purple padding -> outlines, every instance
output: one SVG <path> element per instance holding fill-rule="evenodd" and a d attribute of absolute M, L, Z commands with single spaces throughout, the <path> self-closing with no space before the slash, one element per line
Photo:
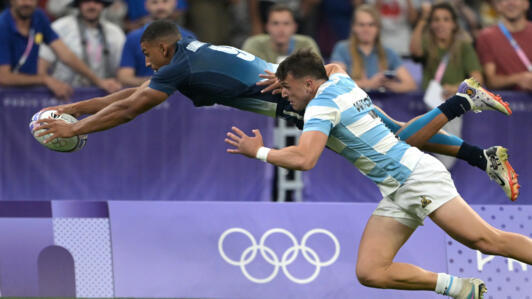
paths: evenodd
<path fill-rule="evenodd" d="M 83 201 L 52 201 L 52 212 L 54 218 L 108 218 L 108 207 L 107 202 Z"/>
<path fill-rule="evenodd" d="M 27 218 L 0 218 L 0 280 L 2 283 L 2 296 L 9 297 L 24 297 L 39 296 L 39 284 L 37 264 L 39 255 L 44 248 L 53 244 L 53 231 L 51 219 Z"/>
<path fill-rule="evenodd" d="M 430 292 L 413 292 L 373 289 L 361 286 L 355 276 L 357 249 L 365 224 L 376 204 L 350 203 L 335 204 L 323 203 L 301 203 L 285 204 L 263 203 L 236 203 L 142 202 L 114 201 L 109 203 L 113 247 L 115 290 L 115 297 L 156 297 L 229 298 L 364 298 L 424 299 L 440 297 Z M 428 221 L 426 226 L 416 232 L 397 256 L 397 261 L 414 263 L 434 271 L 446 271 L 444 237 L 441 230 Z M 316 268 L 298 251 L 299 256 L 290 262 L 290 249 L 294 244 L 287 234 L 275 231 L 282 228 L 292 235 L 296 244 L 301 245 L 305 234 L 316 229 L 327 229 L 339 243 L 337 259 L 333 259 L 336 248 L 332 237 L 319 233 L 312 234 L 306 241 L 306 251 L 310 261 L 325 263 L 332 259 L 332 263 Z M 278 272 L 268 282 L 258 283 L 252 281 L 266 278 L 276 269 L 257 251 L 254 258 L 250 238 L 239 232 L 230 232 L 220 241 L 222 235 L 230 229 L 243 228 L 258 243 L 268 232 L 272 233 L 265 241 L 267 257 L 271 260 L 285 261 L 285 268 L 279 265 Z M 227 258 L 240 263 L 240 257 L 250 261 L 241 267 L 227 262 L 220 252 L 220 243 Z M 296 282 L 311 277 L 315 270 L 320 272 L 305 284 Z M 250 275 L 250 279 L 244 274 L 243 269 Z"/>
<path fill-rule="evenodd" d="M 0 201 L 0 218 L 51 218 L 51 202 L 35 201 L 25 201 L 21 202 L 13 201 Z"/>
<path fill-rule="evenodd" d="M 42 251 L 38 258 L 39 288 L 39 296 L 44 297 L 76 297 L 76 288 L 74 266 L 74 261 L 72 255 L 64 248 L 57 246 L 49 246 Z"/>
<path fill-rule="evenodd" d="M 532 269 L 530 265 L 522 264 L 516 261 L 510 261 L 506 258 L 485 255 L 477 251 L 471 250 L 446 236 L 447 263 L 448 261 L 449 272 L 455 275 L 469 277 L 479 277 L 485 281 L 488 289 L 488 294 L 484 299 L 532 299 Z M 503 230 L 522 234 L 532 238 L 532 206 L 511 206 L 485 205 L 479 206 L 472 206 L 480 216 L 496 228 Z"/>
<path fill-rule="evenodd" d="M 224 141 L 227 132 L 234 124 L 249 133 L 252 129 L 261 129 L 266 144 L 272 144 L 273 119 L 256 114 L 223 107 L 196 108 L 182 95 L 176 94 L 159 106 L 128 123 L 108 131 L 91 134 L 85 148 L 80 151 L 72 153 L 53 152 L 40 145 L 29 132 L 28 124 L 32 115 L 45 106 L 59 104 L 50 100 L 50 93 L 42 89 L 2 89 L 0 93 L 0 132 L 0 200 L 53 200 L 64 199 L 87 200 L 212 200 L 257 201 L 270 200 L 273 168 L 261 162 L 226 153 L 227 145 Z M 94 89 L 78 89 L 74 98 L 81 99 L 102 95 Z"/>
<path fill-rule="evenodd" d="M 519 180 L 522 186 L 518 204 L 532 205 L 532 194 L 530 190 L 532 179 L 532 160 L 530 156 L 532 149 L 532 139 L 529 132 L 532 127 L 532 98 L 529 94 L 513 92 L 501 92 L 502 97 L 509 102 L 514 113 L 509 117 L 493 111 L 486 111 L 480 114 L 466 113 L 463 128 L 463 139 L 469 143 L 484 148 L 496 145 L 502 145 L 508 148 L 511 163 L 519 174 Z M 349 201 L 372 202 L 380 201 L 381 196 L 375 184 L 360 174 L 358 170 L 345 159 L 326 149 L 315 168 L 310 171 L 304 173 L 304 201 Z M 457 161 L 451 172 L 458 191 L 470 204 L 507 204 L 509 201 L 500 187 L 495 183 L 490 181 L 485 172 L 462 161 Z M 385 94 L 370 94 L 374 102 L 392 117 L 400 121 L 406 121 L 418 115 L 425 113 L 426 109 L 422 99 L 422 94 L 417 93 L 402 95 L 383 93 Z"/>

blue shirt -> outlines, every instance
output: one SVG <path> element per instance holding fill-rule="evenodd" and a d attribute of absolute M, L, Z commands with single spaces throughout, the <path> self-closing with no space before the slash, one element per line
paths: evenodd
<path fill-rule="evenodd" d="M 21 34 L 16 27 L 15 22 L 11 13 L 10 9 L 5 9 L 0 15 L 0 65 L 10 65 L 12 71 L 16 67 L 28 44 L 28 37 Z M 49 44 L 59 37 L 51 27 L 48 19 L 42 10 L 37 8 L 32 16 L 31 23 L 31 29 L 34 33 L 33 45 L 27 59 L 18 71 L 27 74 L 37 74 L 37 69 L 39 48 L 41 43 Z"/>
<path fill-rule="evenodd" d="M 334 48 L 331 57 L 330 62 L 340 62 L 344 63 L 347 67 L 347 72 L 351 75 L 352 65 L 352 58 L 350 52 L 350 47 L 349 40 L 345 40 L 337 43 Z M 365 73 L 367 78 L 371 78 L 372 77 L 379 72 L 379 63 L 378 54 L 375 47 L 370 54 L 366 56 L 364 53 L 357 49 L 362 57 L 363 57 Z M 395 70 L 402 65 L 401 58 L 394 51 L 386 47 L 384 48 L 388 63 L 387 70 Z"/>
<path fill-rule="evenodd" d="M 151 78 L 150 87 L 170 95 L 178 90 L 193 101 L 196 106 L 211 105 L 224 99 L 247 98 L 259 98 L 261 87 L 256 85 L 260 74 L 267 70 L 274 70 L 274 65 L 239 49 L 227 46 L 217 46 L 195 40 L 187 39 L 178 41 L 175 53 L 170 63 L 162 67 Z M 263 97 L 272 97 L 272 101 L 276 101 L 270 93 L 265 93 Z"/>
<path fill-rule="evenodd" d="M 135 76 L 140 77 L 144 77 L 153 75 L 153 70 L 145 65 L 145 57 L 142 51 L 140 44 L 141 37 L 144 31 L 149 24 L 147 24 L 143 27 L 133 31 L 127 35 L 126 41 L 123 48 L 121 59 L 119 67 L 132 67 L 135 71 Z M 179 26 L 178 27 L 183 38 L 189 38 L 196 39 L 196 36 L 191 32 Z"/>
<path fill-rule="evenodd" d="M 405 182 L 414 169 L 422 154 L 418 149 L 410 146 L 404 142 L 397 139 L 395 135 L 389 130 L 373 111 L 374 107 L 371 100 L 365 92 L 361 89 L 346 74 L 332 74 L 328 81 L 320 86 L 315 97 L 311 100 L 305 110 L 303 131 L 320 131 L 328 136 L 327 146 L 350 161 L 367 177 L 376 183 L 384 196 L 391 194 Z"/>

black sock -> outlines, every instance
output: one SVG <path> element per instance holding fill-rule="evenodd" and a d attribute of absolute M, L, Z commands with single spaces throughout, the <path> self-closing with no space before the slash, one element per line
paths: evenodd
<path fill-rule="evenodd" d="M 482 149 L 476 146 L 468 144 L 465 142 L 463 142 L 457 154 L 457 158 L 467 161 L 470 165 L 475 166 L 479 168 L 485 172 L 487 165 L 487 161 L 485 157 Z"/>
<path fill-rule="evenodd" d="M 455 95 L 448 99 L 437 107 L 447 117 L 449 121 L 455 118 L 460 116 L 471 109 L 470 103 L 464 96 Z"/>

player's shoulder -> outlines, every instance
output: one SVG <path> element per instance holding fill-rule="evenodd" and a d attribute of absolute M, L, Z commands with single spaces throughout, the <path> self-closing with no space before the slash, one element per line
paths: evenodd
<path fill-rule="evenodd" d="M 319 99 L 315 103 L 322 102 L 328 102 L 326 101 L 334 102 L 337 98 L 349 93 L 358 88 L 352 79 L 347 74 L 341 73 L 335 73 L 330 76 L 328 81 L 327 81 L 320 86 L 317 92 L 315 99 Z"/>

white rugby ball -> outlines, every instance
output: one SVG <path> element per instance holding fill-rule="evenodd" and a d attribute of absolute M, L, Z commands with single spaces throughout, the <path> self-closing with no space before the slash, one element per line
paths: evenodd
<path fill-rule="evenodd" d="M 64 152 L 73 152 L 79 150 L 83 148 L 87 140 L 87 135 L 83 135 L 66 138 L 56 138 L 47 144 L 43 144 L 44 140 L 48 138 L 51 134 L 43 135 L 45 136 L 36 137 L 39 133 L 45 131 L 45 129 L 38 130 L 34 132 L 33 131 L 35 125 L 37 120 L 50 119 L 59 119 L 64 121 L 68 123 L 74 123 L 78 121 L 76 118 L 71 115 L 65 113 L 59 114 L 54 110 L 46 110 L 48 111 L 39 112 L 34 114 L 30 122 L 29 127 L 30 131 L 36 140 L 43 145 L 48 148 L 55 151 Z"/>

